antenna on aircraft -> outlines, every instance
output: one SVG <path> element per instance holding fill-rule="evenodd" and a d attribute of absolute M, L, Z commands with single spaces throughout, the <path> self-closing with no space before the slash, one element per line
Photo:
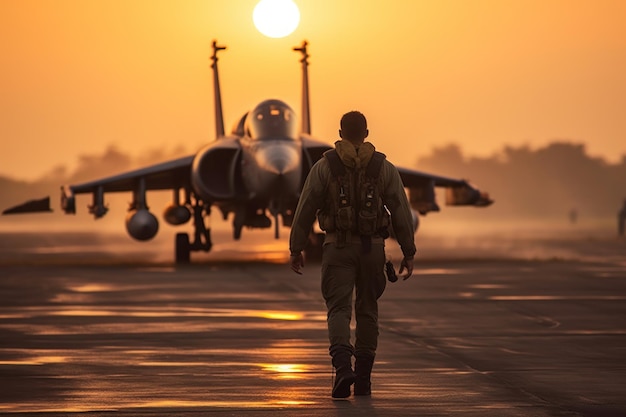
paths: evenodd
<path fill-rule="evenodd" d="M 215 112 L 216 134 L 217 138 L 224 137 L 224 127 L 221 94 L 218 71 L 218 67 L 217 65 L 218 59 L 217 55 L 218 51 L 227 49 L 225 46 L 218 46 L 216 40 L 213 40 L 212 44 L 213 52 L 211 58 L 212 62 L 211 67 L 213 69 L 214 77 L 215 108 Z"/>
<path fill-rule="evenodd" d="M 308 60 L 309 56 L 307 50 L 308 41 L 304 40 L 302 46 L 293 48 L 294 51 L 301 52 L 303 58 L 299 61 L 302 63 L 303 78 L 302 83 L 302 133 L 311 134 L 310 123 L 309 94 L 308 69 Z"/>

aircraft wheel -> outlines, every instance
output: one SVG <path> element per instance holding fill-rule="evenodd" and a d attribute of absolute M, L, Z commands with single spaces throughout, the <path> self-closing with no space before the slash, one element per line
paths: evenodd
<path fill-rule="evenodd" d="M 234 240 L 238 240 L 241 238 L 243 225 L 234 225 L 233 234 L 233 236 Z"/>
<path fill-rule="evenodd" d="M 177 233 L 175 237 L 175 260 L 176 264 L 186 264 L 190 263 L 190 244 L 189 235 L 186 233 Z"/>

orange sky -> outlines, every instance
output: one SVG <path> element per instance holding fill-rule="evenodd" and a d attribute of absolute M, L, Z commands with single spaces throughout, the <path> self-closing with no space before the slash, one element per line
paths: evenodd
<path fill-rule="evenodd" d="M 219 56 L 226 127 L 264 98 L 282 98 L 300 112 L 300 57 L 290 49 L 306 38 L 310 43 L 310 71 L 313 136 L 333 143 L 341 114 L 357 108 L 368 116 L 372 142 L 396 164 L 411 165 L 434 146 L 457 142 L 471 155 L 489 156 L 506 144 L 540 146 L 559 138 L 586 143 L 589 153 L 616 163 L 626 151 L 626 1 L 618 0 L 339 0 L 297 0 L 302 20 L 295 33 L 283 39 L 268 39 L 255 30 L 251 16 L 257 0 L 1 0 L 0 7 L 0 174 L 35 180 L 58 165 L 75 166 L 79 154 L 99 153 L 112 144 L 134 155 L 153 147 L 173 148 L 182 143 L 191 151 L 214 139 L 213 96 L 208 58 L 212 38 L 229 47 Z"/>

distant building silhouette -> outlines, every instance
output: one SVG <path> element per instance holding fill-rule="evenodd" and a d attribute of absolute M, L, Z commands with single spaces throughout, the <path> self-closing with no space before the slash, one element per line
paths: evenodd
<path fill-rule="evenodd" d="M 576 224 L 578 219 L 578 211 L 575 209 L 571 209 L 569 213 L 569 220 L 571 224 Z"/>

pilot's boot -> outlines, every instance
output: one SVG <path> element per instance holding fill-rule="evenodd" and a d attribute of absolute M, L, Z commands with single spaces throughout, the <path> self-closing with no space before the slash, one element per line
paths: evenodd
<path fill-rule="evenodd" d="M 356 377 L 354 389 L 354 396 L 367 396 L 371 395 L 371 373 L 374 361 L 374 356 L 373 356 L 356 353 L 355 368 Z"/>
<path fill-rule="evenodd" d="M 351 386 L 355 381 L 356 376 L 352 369 L 352 352 L 347 348 L 340 346 L 335 349 L 331 349 L 332 363 L 336 371 L 335 379 L 332 391 L 332 398 L 346 398 L 350 396 L 351 392 Z"/>

